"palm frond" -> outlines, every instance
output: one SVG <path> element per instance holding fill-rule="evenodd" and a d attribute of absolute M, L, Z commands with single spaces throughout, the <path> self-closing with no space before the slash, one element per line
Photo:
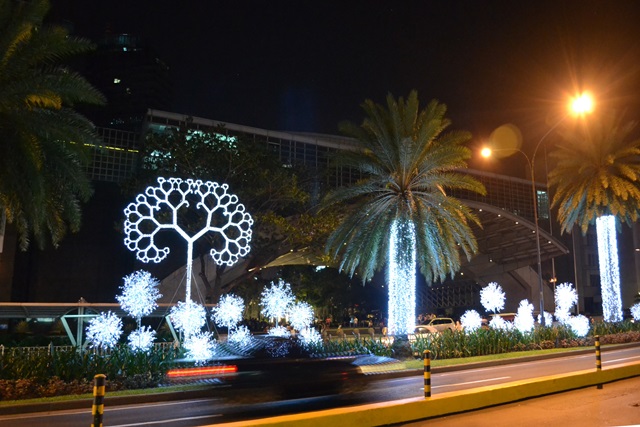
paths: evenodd
<path fill-rule="evenodd" d="M 356 150 L 339 153 L 334 165 L 348 166 L 363 173 L 365 179 L 353 185 L 333 191 L 325 198 L 322 209 L 347 206 L 343 221 L 327 241 L 327 253 L 338 261 L 342 269 L 350 274 L 360 273 L 365 281 L 386 264 L 389 250 L 389 234 L 395 221 L 408 221 L 414 224 L 418 262 L 422 272 L 429 281 L 442 280 L 448 275 L 454 274 L 460 266 L 462 254 L 468 258 L 478 250 L 470 225 L 474 223 L 479 225 L 479 220 L 471 211 L 457 200 L 448 196 L 447 191 L 458 190 L 485 193 L 483 185 L 471 176 L 461 172 L 471 154 L 464 145 L 470 138 L 470 133 L 461 131 L 446 131 L 451 122 L 444 117 L 447 107 L 433 99 L 422 111 L 419 106 L 417 92 L 412 91 L 406 99 L 387 95 L 385 107 L 368 100 L 361 105 L 367 116 L 360 126 L 344 122 L 340 129 L 356 139 Z"/>

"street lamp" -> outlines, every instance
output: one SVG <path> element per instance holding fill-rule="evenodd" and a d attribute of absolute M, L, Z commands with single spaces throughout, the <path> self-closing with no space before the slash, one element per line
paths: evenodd
<path fill-rule="evenodd" d="M 591 112 L 593 108 L 593 101 L 591 96 L 586 92 L 570 100 L 570 112 L 565 115 L 552 126 L 539 140 L 534 149 L 532 156 L 530 158 L 524 151 L 517 149 L 503 149 L 510 151 L 514 150 L 522 154 L 526 159 L 530 168 L 533 203 L 534 223 L 536 238 L 536 246 L 537 258 L 540 310 L 540 324 L 545 327 L 544 304 L 544 287 L 542 278 L 541 251 L 539 233 L 538 204 L 537 193 L 535 183 L 535 157 L 539 148 L 548 136 L 571 114 L 579 115 L 583 115 Z M 481 155 L 486 158 L 490 157 L 493 151 L 502 151 L 499 149 L 492 150 L 489 146 L 481 149 Z"/>

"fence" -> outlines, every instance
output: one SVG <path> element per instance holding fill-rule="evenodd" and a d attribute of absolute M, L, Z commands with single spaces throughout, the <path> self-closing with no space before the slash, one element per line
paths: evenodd
<path fill-rule="evenodd" d="M 55 346 L 51 344 L 47 346 L 14 347 L 5 347 L 4 345 L 0 345 L 0 355 L 4 356 L 6 352 L 14 352 L 18 351 L 23 354 L 38 353 L 42 352 L 43 353 L 51 354 L 55 352 L 62 351 L 66 352 L 76 350 L 78 349 L 78 347 L 70 345 Z M 170 342 L 160 342 L 154 343 L 154 350 L 161 350 L 165 351 L 176 347 L 177 343 L 172 341 Z M 97 348 L 87 348 L 83 350 L 91 353 L 98 354 L 104 355 L 109 353 L 109 349 Z"/>

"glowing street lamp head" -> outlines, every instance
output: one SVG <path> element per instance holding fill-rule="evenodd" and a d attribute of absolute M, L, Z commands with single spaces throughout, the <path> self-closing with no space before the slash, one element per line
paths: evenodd
<path fill-rule="evenodd" d="M 482 157 L 487 158 L 488 158 L 492 155 L 492 151 L 490 148 L 486 147 L 482 148 L 480 153 Z"/>
<path fill-rule="evenodd" d="M 575 114 L 580 115 L 590 113 L 593 109 L 593 99 L 589 93 L 583 93 L 576 97 L 571 100 L 571 111 Z"/>

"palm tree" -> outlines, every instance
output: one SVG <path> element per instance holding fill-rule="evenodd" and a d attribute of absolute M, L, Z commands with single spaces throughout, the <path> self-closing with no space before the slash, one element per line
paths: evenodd
<path fill-rule="evenodd" d="M 445 279 L 447 275 L 453 276 L 460 266 L 461 251 L 469 258 L 478 248 L 469 223 L 479 224 L 478 218 L 458 200 L 448 195 L 447 191 L 457 189 L 485 193 L 484 186 L 461 170 L 472 153 L 463 144 L 470 139 L 470 134 L 463 131 L 445 131 L 451 123 L 445 118 L 446 106 L 434 100 L 420 111 L 417 91 L 412 91 L 406 100 L 388 95 L 386 108 L 367 99 L 362 105 L 367 116 L 360 126 L 349 123 L 342 124 L 340 130 L 356 139 L 356 149 L 341 151 L 336 160 L 337 165 L 352 168 L 366 176 L 354 185 L 341 188 L 328 195 L 324 202 L 325 209 L 338 203 L 350 202 L 349 211 L 327 241 L 327 252 L 338 264 L 340 269 L 351 275 L 357 272 L 363 281 L 369 281 L 376 271 L 388 263 L 389 310 L 388 329 L 391 334 L 411 334 L 415 326 L 415 299 L 416 261 L 428 282 Z"/>
<path fill-rule="evenodd" d="M 557 160 L 557 165 L 549 174 L 549 185 L 557 189 L 552 201 L 552 207 L 558 207 L 558 216 L 562 232 L 570 231 L 577 225 L 585 235 L 589 226 L 595 222 L 598 239 L 599 260 L 604 320 L 609 321 L 622 321 L 622 309 L 616 235 L 616 222 L 619 220 L 631 226 L 638 218 L 640 209 L 640 139 L 632 139 L 637 122 L 624 123 L 618 114 L 605 115 L 599 120 L 591 120 L 574 132 L 567 130 L 561 134 L 564 140 L 551 155 Z"/>
<path fill-rule="evenodd" d="M 90 197 L 91 189 L 83 164 L 86 159 L 81 150 L 85 144 L 98 141 L 93 126 L 88 120 L 72 108 L 78 102 L 104 104 L 104 97 L 82 77 L 59 63 L 63 60 L 93 48 L 88 41 L 71 37 L 60 26 L 43 26 L 43 19 L 50 8 L 47 0 L 14 1 L 0 0 L 0 220 L 7 220 L 18 228 L 21 249 L 26 249 L 32 236 L 41 248 L 48 239 L 56 246 L 68 229 L 75 230 L 80 226 L 80 202 Z"/>

